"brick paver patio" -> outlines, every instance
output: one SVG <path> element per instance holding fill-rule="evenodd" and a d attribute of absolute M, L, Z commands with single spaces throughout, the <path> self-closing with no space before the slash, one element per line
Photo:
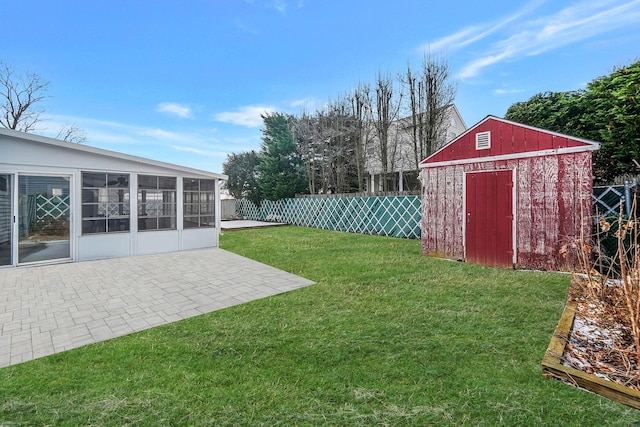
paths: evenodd
<path fill-rule="evenodd" d="M 313 284 L 311 281 L 217 248 L 143 256 L 60 264 L 0 269 L 0 368 L 78 347 L 284 292 Z"/>

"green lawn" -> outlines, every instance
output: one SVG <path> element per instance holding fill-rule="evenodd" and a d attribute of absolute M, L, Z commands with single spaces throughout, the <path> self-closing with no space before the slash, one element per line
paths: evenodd
<path fill-rule="evenodd" d="M 640 422 L 639 412 L 541 376 L 540 362 L 562 311 L 569 283 L 568 275 L 500 270 L 423 257 L 418 241 L 358 235 L 295 227 L 275 228 L 224 232 L 221 247 L 314 280 L 317 285 L 180 322 L 0 370 L 0 425 L 337 425 L 411 425 L 420 426 L 437 425 L 561 425 L 565 426 L 636 425 Z"/>

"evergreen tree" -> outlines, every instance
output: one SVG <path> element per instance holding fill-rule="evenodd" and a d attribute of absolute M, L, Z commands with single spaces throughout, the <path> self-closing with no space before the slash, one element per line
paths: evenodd
<path fill-rule="evenodd" d="M 229 176 L 226 185 L 229 193 L 237 199 L 246 199 L 251 201 L 258 206 L 262 198 L 258 181 L 258 166 L 260 162 L 260 157 L 254 150 L 238 154 L 232 153 L 228 155 L 227 160 L 223 165 L 223 173 Z"/>
<path fill-rule="evenodd" d="M 304 193 L 307 189 L 307 182 L 304 165 L 298 151 L 289 125 L 293 118 L 280 113 L 274 113 L 262 116 L 264 123 L 260 160 L 258 167 L 259 175 L 259 185 L 263 198 L 269 200 L 278 200 L 293 197 L 298 193 Z"/>
<path fill-rule="evenodd" d="M 588 90 L 581 100 L 583 108 L 586 112 L 583 116 L 582 120 L 585 127 L 590 128 L 594 138 L 601 142 L 601 148 L 595 157 L 594 168 L 595 175 L 605 182 L 611 181 L 615 177 L 627 173 L 638 174 L 640 171 L 634 161 L 640 162 L 640 61 L 626 67 L 617 68 L 611 75 L 599 78 L 589 83 Z"/>
<path fill-rule="evenodd" d="M 609 183 L 617 176 L 627 173 L 637 174 L 639 170 L 634 161 L 640 162 L 640 61 L 628 66 L 616 69 L 608 76 L 597 78 L 588 84 L 587 90 L 566 92 L 550 92 L 535 95 L 527 101 L 513 104 L 507 111 L 505 118 L 521 123 L 574 136 L 593 140 L 601 143 L 601 148 L 594 157 L 594 176 L 597 183 Z"/>

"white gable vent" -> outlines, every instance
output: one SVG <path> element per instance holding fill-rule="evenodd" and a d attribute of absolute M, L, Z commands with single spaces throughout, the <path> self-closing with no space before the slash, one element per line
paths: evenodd
<path fill-rule="evenodd" d="M 481 132 L 476 134 L 476 150 L 490 149 L 491 145 L 491 140 L 490 131 L 485 131 L 487 132 Z"/>

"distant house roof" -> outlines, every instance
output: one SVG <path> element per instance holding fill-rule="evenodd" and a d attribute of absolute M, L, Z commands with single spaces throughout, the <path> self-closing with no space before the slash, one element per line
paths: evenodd
<path fill-rule="evenodd" d="M 518 123 L 489 115 L 475 125 L 465 131 L 439 150 L 420 163 L 420 168 L 436 167 L 451 164 L 460 164 L 485 161 L 506 160 L 513 158 L 532 157 L 573 152 L 594 151 L 599 149 L 600 145 L 596 142 Z"/>
<path fill-rule="evenodd" d="M 415 147 L 412 141 L 409 130 L 413 127 L 412 116 L 408 116 L 393 121 L 389 138 L 395 145 L 394 149 L 390 150 L 393 154 L 389 156 L 389 172 L 395 172 L 415 170 Z M 466 125 L 455 104 L 450 104 L 442 108 L 447 111 L 439 133 L 438 147 L 444 145 L 466 130 Z M 366 153 L 366 162 L 365 169 L 372 174 L 378 174 L 382 172 L 381 161 L 379 153 L 375 149 L 374 144 L 369 144 Z M 374 132 L 372 140 L 376 141 L 378 137 Z"/>

